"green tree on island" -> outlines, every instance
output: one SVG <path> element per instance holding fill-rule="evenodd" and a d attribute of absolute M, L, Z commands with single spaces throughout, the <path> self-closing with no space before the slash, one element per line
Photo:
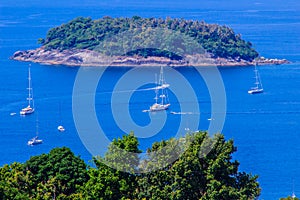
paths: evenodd
<path fill-rule="evenodd" d="M 239 34 L 235 34 L 233 30 L 226 26 L 222 26 L 215 24 L 208 24 L 203 21 L 190 20 L 171 18 L 161 19 L 163 18 L 143 18 L 136 16 L 129 18 L 119 17 L 121 18 L 112 18 L 107 16 L 100 19 L 94 20 L 90 18 L 78 17 L 65 24 L 51 29 L 48 31 L 45 39 L 41 38 L 37 41 L 47 49 L 57 49 L 61 50 L 74 48 L 81 49 L 88 49 L 98 51 L 102 53 L 110 55 L 107 49 L 120 49 L 120 44 L 125 50 L 127 45 L 131 46 L 136 51 L 124 52 L 131 55 L 167 57 L 173 59 L 180 60 L 182 57 L 173 53 L 166 51 L 165 46 L 176 47 L 176 53 L 185 52 L 189 54 L 195 54 L 203 52 L 193 52 L 189 44 L 183 44 L 171 38 L 173 36 L 166 34 L 155 39 L 161 40 L 156 46 L 156 48 L 142 49 L 139 48 L 141 43 L 145 46 L 149 47 L 153 46 L 153 41 L 148 33 L 150 29 L 163 29 L 170 30 L 189 37 L 196 41 L 200 46 L 214 57 L 229 58 L 237 60 L 242 59 L 247 61 L 251 61 L 258 57 L 258 53 L 253 48 L 251 43 L 243 40 Z M 116 35 L 125 32 L 131 32 L 136 39 L 122 43 L 125 41 L 111 41 L 102 45 L 103 41 Z M 167 45 L 168 41 L 175 41 L 176 44 Z"/>

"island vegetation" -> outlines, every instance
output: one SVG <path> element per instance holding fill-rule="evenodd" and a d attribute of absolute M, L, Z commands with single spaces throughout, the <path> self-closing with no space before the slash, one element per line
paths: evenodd
<path fill-rule="evenodd" d="M 239 165 L 238 161 L 232 160 L 232 155 L 236 150 L 232 140 L 226 141 L 223 135 L 219 134 L 211 139 L 206 132 L 189 133 L 185 137 L 177 139 L 173 138 L 165 141 L 155 142 L 147 152 L 150 153 L 165 148 L 166 152 L 170 151 L 172 147 L 176 146 L 183 140 L 190 142 L 183 154 L 173 162 L 165 165 L 165 161 L 169 154 L 165 154 L 166 157 L 154 165 L 164 166 L 156 170 L 150 170 L 154 164 L 150 157 L 144 161 L 150 169 L 149 173 L 128 173 L 123 171 L 117 170 L 117 166 L 111 167 L 104 164 L 106 162 L 114 163 L 119 159 L 128 159 L 114 150 L 114 145 L 127 151 L 138 153 L 141 152 L 137 138 L 131 133 L 113 141 L 109 147 L 107 153 L 102 157 L 94 157 L 95 168 L 87 166 L 81 158 L 73 154 L 70 149 L 65 147 L 52 149 L 50 153 L 34 156 L 24 163 L 14 163 L 5 165 L 0 168 L 0 199 L 79 199 L 101 199 L 106 200 L 127 199 L 162 200 L 199 199 L 203 200 L 220 199 L 255 199 L 260 195 L 260 190 L 256 175 L 252 175 L 238 170 Z M 130 164 L 126 164 L 127 171 L 136 170 L 144 166 L 138 156 Z M 214 142 L 212 150 L 205 156 L 198 156 L 202 148 Z"/>
<path fill-rule="evenodd" d="M 77 17 L 69 22 L 50 29 L 47 33 L 45 38 L 37 39 L 42 46 L 36 50 L 18 51 L 12 56 L 13 59 L 26 61 L 41 62 L 52 64 L 56 64 L 96 66 L 105 64 L 108 59 L 113 57 L 114 65 L 144 65 L 149 64 L 187 66 L 188 65 L 246 65 L 253 64 L 254 59 L 257 61 L 259 54 L 252 46 L 251 42 L 243 40 L 240 34 L 236 34 L 232 29 L 224 25 L 208 24 L 203 21 L 179 19 L 175 18 L 143 18 L 136 16 L 129 18 L 122 17 L 116 18 L 106 16 L 95 21 L 88 17 Z M 284 63 L 287 61 L 277 60 L 272 60 L 276 64 Z M 190 55 L 196 58 L 197 62 L 191 62 Z M 271 63 L 267 59 L 259 60 L 262 63 Z"/>
<path fill-rule="evenodd" d="M 204 49 L 215 57 L 232 58 L 239 58 L 250 61 L 257 57 L 258 53 L 252 48 L 252 44 L 241 39 L 241 35 L 235 34 L 233 30 L 226 26 L 221 26 L 214 24 L 208 24 L 203 21 L 200 22 L 195 20 L 175 19 L 168 18 L 164 19 L 158 18 L 143 18 L 136 16 L 129 18 L 118 18 L 104 17 L 97 20 L 93 20 L 90 18 L 79 17 L 67 23 L 49 30 L 45 39 L 38 39 L 47 49 L 68 49 L 72 48 L 96 50 L 106 50 L 104 49 L 98 49 L 98 45 L 106 38 L 125 31 L 133 30 L 136 32 L 135 36 L 141 38 L 146 42 L 145 46 L 151 46 L 152 41 L 147 39 L 146 35 L 147 28 L 164 28 L 179 32 L 195 39 Z M 155 55 L 157 56 L 170 57 L 175 59 L 179 59 L 181 58 L 164 51 L 161 49 L 149 49 L 135 52 L 146 57 Z M 163 42 L 169 40 L 172 35 L 165 35 L 166 38 L 162 38 Z M 134 47 L 138 47 L 140 45 L 133 43 L 140 41 L 138 40 L 130 44 Z"/>

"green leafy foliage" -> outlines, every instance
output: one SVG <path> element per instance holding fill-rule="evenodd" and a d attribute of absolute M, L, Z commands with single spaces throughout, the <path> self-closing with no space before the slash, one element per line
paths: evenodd
<path fill-rule="evenodd" d="M 110 146 L 109 146 L 104 158 L 99 157 L 93 159 L 98 169 L 90 169 L 89 172 L 90 177 L 89 181 L 85 184 L 84 189 L 84 195 L 85 199 L 101 199 L 105 200 L 126 199 L 134 199 L 135 191 L 137 187 L 137 176 L 132 173 L 127 173 L 123 171 L 132 172 L 137 168 L 139 163 L 139 159 L 137 155 L 129 154 L 125 152 L 138 153 L 142 152 L 138 148 L 138 139 L 131 133 L 122 137 L 123 138 L 114 139 Z M 121 171 L 116 169 L 121 169 Z"/>
<path fill-rule="evenodd" d="M 233 141 L 225 141 L 223 135 L 218 135 L 214 138 L 208 138 L 205 132 L 197 133 L 185 136 L 185 152 L 174 162 L 165 168 L 147 174 L 143 174 L 139 179 L 139 198 L 154 199 L 201 199 L 205 200 L 216 199 L 255 199 L 260 193 L 259 185 L 256 180 L 258 176 L 253 176 L 249 174 L 238 172 L 238 161 L 231 161 L 232 159 L 231 155 L 236 149 L 233 145 Z M 163 141 L 153 145 L 151 151 L 152 151 L 158 148 L 169 148 L 168 143 L 171 141 Z M 206 146 L 212 144 L 214 145 L 208 155 L 203 157 L 199 154 Z"/>
<path fill-rule="evenodd" d="M 78 186 L 83 185 L 86 181 L 88 177 L 87 175 L 86 168 L 84 161 L 74 155 L 69 149 L 64 147 L 65 148 L 56 148 L 51 150 L 49 154 L 43 154 L 39 156 L 35 156 L 30 158 L 24 165 L 25 170 L 30 172 L 34 175 L 32 180 L 35 184 L 35 187 L 39 190 L 45 191 L 45 190 L 55 196 L 62 195 L 69 195 L 75 192 Z"/>
<path fill-rule="evenodd" d="M 232 29 L 226 26 L 222 26 L 214 24 L 208 24 L 202 21 L 198 21 L 179 19 L 143 18 L 136 16 L 129 18 L 112 18 L 107 16 L 100 19 L 94 20 L 90 18 L 78 17 L 67 23 L 49 30 L 45 39 L 39 39 L 39 43 L 42 43 L 47 49 L 66 49 L 73 48 L 97 50 L 108 55 L 112 49 L 115 51 L 121 47 L 123 54 L 127 55 L 126 46 L 131 46 L 130 55 L 136 50 L 138 55 L 147 56 L 158 56 L 169 57 L 173 59 L 181 59 L 180 53 L 189 54 L 202 52 L 192 52 L 191 44 L 197 43 L 204 49 L 215 57 L 219 57 L 237 59 L 252 60 L 258 56 L 258 53 L 252 48 L 252 44 L 243 40 L 240 35 L 234 33 Z M 184 41 L 180 41 L 181 37 L 176 37 L 176 34 L 165 34 L 160 35 L 153 40 L 150 33 L 154 29 L 163 29 L 170 30 L 189 37 L 193 39 L 192 43 L 187 43 Z M 113 37 L 118 34 L 129 31 L 134 35 L 134 39 L 127 41 L 111 41 L 103 44 L 103 41 Z M 166 45 L 170 47 L 177 47 L 171 50 L 179 56 L 172 55 L 166 51 Z M 142 42 L 144 47 L 150 47 L 146 50 L 141 51 L 140 45 Z M 157 49 L 151 48 L 153 45 Z"/>
<path fill-rule="evenodd" d="M 24 164 L 14 163 L 10 165 L 6 165 L 0 169 L 0 199 L 65 199 L 76 192 L 88 179 L 87 168 L 83 160 L 75 156 L 69 149 L 64 147 L 65 148 L 55 148 L 50 153 L 32 157 Z"/>
<path fill-rule="evenodd" d="M 4 166 L 0 168 L 0 199 L 19 199 L 17 200 L 29 199 L 32 193 L 32 191 L 31 191 L 34 186 L 32 180 L 31 182 L 32 175 L 30 172 L 26 171 L 23 170 L 23 165 L 19 163 L 13 163 L 10 165 L 4 165 Z"/>
<path fill-rule="evenodd" d="M 104 156 L 92 158 L 97 168 L 87 168 L 83 161 L 72 153 L 68 148 L 55 148 L 50 153 L 32 157 L 25 164 L 15 163 L 0 168 L 0 199 L 88 199 L 113 200 L 118 199 L 173 200 L 198 199 L 202 200 L 221 199 L 255 199 L 259 196 L 260 192 L 257 176 L 238 171 L 239 162 L 232 160 L 232 155 L 236 150 L 232 140 L 225 141 L 224 136 L 218 133 L 213 139 L 205 132 L 197 132 L 178 139 L 172 138 L 168 140 L 154 143 L 147 151 L 147 157 L 139 158 L 139 143 L 136 137 L 131 133 L 115 140 L 109 145 L 108 150 Z M 141 171 L 142 168 L 149 173 L 127 173 Z M 212 147 L 207 155 L 203 154 L 208 147 Z M 130 151 L 132 154 L 125 153 Z"/>

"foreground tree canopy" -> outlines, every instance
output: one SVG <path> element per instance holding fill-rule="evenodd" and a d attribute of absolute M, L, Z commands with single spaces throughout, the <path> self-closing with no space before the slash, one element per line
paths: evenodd
<path fill-rule="evenodd" d="M 123 149 L 135 153 L 140 153 L 137 138 L 131 133 L 113 141 L 104 157 L 94 157 L 95 168 L 87 167 L 81 159 L 73 154 L 68 148 L 55 148 L 48 154 L 33 157 L 23 164 L 17 162 L 0 168 L 0 199 L 101 199 L 105 200 L 128 199 L 151 199 L 155 200 L 162 199 L 199 199 L 203 200 L 220 199 L 256 199 L 260 193 L 257 177 L 247 173 L 238 171 L 239 162 L 232 160 L 232 155 L 236 150 L 232 140 L 225 141 L 224 136 L 219 134 L 213 138 L 209 138 L 206 132 L 199 132 L 192 134 L 188 134 L 183 138 L 157 142 L 147 151 L 148 156 L 141 161 L 138 156 L 126 157 L 116 149 Z M 171 163 L 164 164 L 165 160 L 161 159 L 157 162 L 151 159 L 152 152 L 164 149 L 164 154 L 175 146 L 175 150 L 180 144 L 189 144 L 175 161 Z M 118 170 L 121 166 L 128 171 L 134 171 L 146 167 L 152 169 L 154 165 L 161 165 L 161 168 L 145 173 L 129 173 Z M 201 156 L 201 148 L 214 143 L 212 150 L 205 157 Z M 168 159 L 168 154 L 166 154 L 161 158 Z M 108 163 L 108 166 L 103 163 Z"/>
<path fill-rule="evenodd" d="M 252 48 L 252 44 L 243 40 L 239 34 L 235 34 L 231 28 L 214 24 L 208 24 L 202 21 L 166 18 L 167 19 L 155 18 L 143 18 L 136 16 L 130 18 L 118 18 L 104 17 L 100 19 L 94 20 L 90 18 L 78 17 L 67 23 L 49 30 L 45 39 L 40 38 L 39 41 L 46 49 L 59 49 L 61 50 L 73 48 L 96 50 L 109 55 L 101 43 L 108 38 L 120 33 L 129 31 L 135 35 L 135 39 L 129 42 L 125 43 L 121 41 L 123 46 L 129 45 L 138 51 L 128 52 L 128 56 L 137 54 L 143 56 L 159 56 L 168 57 L 172 59 L 181 59 L 181 56 L 175 55 L 169 52 L 167 52 L 163 43 L 167 41 L 174 41 L 169 34 L 159 36 L 162 42 L 157 48 L 139 49 L 139 44 L 142 40 L 145 46 L 151 47 L 154 39 L 149 39 L 149 30 L 158 28 L 172 30 L 188 36 L 198 43 L 200 46 L 214 57 L 230 58 L 235 59 L 243 59 L 251 62 L 254 58 L 258 57 L 258 53 Z M 175 45 L 179 52 L 192 53 L 188 49 L 191 45 L 178 45 L 179 41 L 175 41 Z M 113 45 L 109 48 L 115 48 L 114 44 L 106 44 L 105 46 Z M 192 52 L 196 54 L 201 52 Z"/>

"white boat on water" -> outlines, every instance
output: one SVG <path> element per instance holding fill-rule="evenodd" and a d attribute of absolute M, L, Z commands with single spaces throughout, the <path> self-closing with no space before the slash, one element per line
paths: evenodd
<path fill-rule="evenodd" d="M 158 111 L 167 110 L 171 104 L 169 103 L 167 91 L 166 90 L 170 85 L 166 83 L 164 78 L 163 71 L 163 67 L 161 67 L 160 72 L 159 80 L 156 87 L 155 88 L 156 95 L 155 100 L 156 102 L 151 106 L 150 107 L 149 111 L 152 112 Z M 160 101 L 157 100 L 161 99 L 160 100 Z"/>
<path fill-rule="evenodd" d="M 38 120 L 36 123 L 36 136 L 31 139 L 26 143 L 31 146 L 41 144 L 43 143 L 43 140 L 38 138 Z"/>
<path fill-rule="evenodd" d="M 251 88 L 248 92 L 249 94 L 262 93 L 263 91 L 263 89 L 261 88 L 256 88 L 255 87 Z"/>
<path fill-rule="evenodd" d="M 37 136 L 29 140 L 27 144 L 31 146 L 39 144 L 42 144 L 43 140 L 37 138 L 39 137 Z"/>
<path fill-rule="evenodd" d="M 150 111 L 160 111 L 168 109 L 168 107 L 171 105 L 169 104 L 163 104 L 159 103 L 155 103 L 150 107 Z"/>
<path fill-rule="evenodd" d="M 31 79 L 30 66 L 28 69 L 28 96 L 27 98 L 28 102 L 28 106 L 22 109 L 21 108 L 20 114 L 22 115 L 26 115 L 30 114 L 34 112 L 34 105 L 33 94 L 33 90 L 31 84 Z"/>
<path fill-rule="evenodd" d="M 255 64 L 255 70 L 254 68 L 255 76 L 255 86 L 253 87 L 249 90 L 248 91 L 249 95 L 250 94 L 262 93 L 264 91 L 262 85 L 260 78 L 259 73 L 257 69 L 257 64 Z"/>
<path fill-rule="evenodd" d="M 57 127 L 58 131 L 63 132 L 65 131 L 65 128 L 61 125 L 60 125 Z"/>
<path fill-rule="evenodd" d="M 21 115 L 26 115 L 30 114 L 34 112 L 34 108 L 32 108 L 29 104 L 27 107 L 22 109 L 20 112 Z"/>

